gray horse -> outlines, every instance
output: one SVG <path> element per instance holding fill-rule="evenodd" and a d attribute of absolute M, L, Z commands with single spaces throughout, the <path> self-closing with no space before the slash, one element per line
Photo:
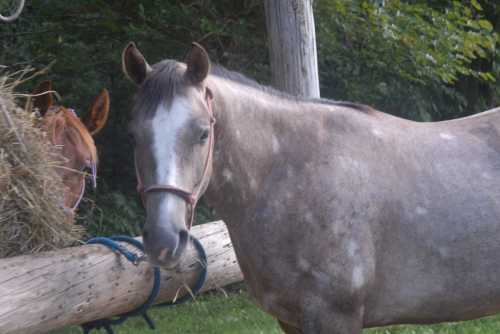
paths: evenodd
<path fill-rule="evenodd" d="M 361 328 L 402 323 L 429 323 L 470 319 L 497 313 L 500 305 L 500 108 L 462 119 L 433 123 L 418 123 L 392 116 L 362 105 L 296 98 L 263 86 L 241 75 L 210 64 L 207 54 L 199 45 L 193 44 L 185 63 L 165 59 L 151 67 L 132 42 L 123 51 L 123 65 L 126 75 L 138 85 L 131 126 L 136 140 L 135 152 L 137 173 L 147 212 L 144 237 L 147 254 L 151 262 L 167 267 L 175 267 L 189 242 L 188 227 L 196 201 L 202 193 L 226 223 L 250 293 L 264 310 L 276 317 L 286 333 L 361 333 Z"/>

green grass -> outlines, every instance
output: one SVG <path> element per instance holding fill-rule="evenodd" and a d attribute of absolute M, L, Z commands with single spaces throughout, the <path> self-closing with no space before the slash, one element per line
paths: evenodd
<path fill-rule="evenodd" d="M 420 326 L 396 326 L 365 330 L 363 334 L 495 334 L 500 333 L 500 316 L 495 316 L 471 321 L 455 323 L 445 323 L 436 325 Z"/>
<path fill-rule="evenodd" d="M 281 333 L 275 320 L 255 307 L 245 294 L 235 292 L 226 297 L 221 294 L 210 294 L 197 297 L 195 302 L 173 307 L 161 308 L 154 308 L 148 313 L 155 321 L 157 328 L 156 332 L 149 330 L 142 318 L 134 317 L 121 326 L 116 327 L 115 334 L 152 334 L 159 333 L 177 334 L 184 333 L 223 334 L 236 333 L 241 334 L 268 333 L 273 334 Z M 77 328 L 69 328 L 64 330 L 52 332 L 51 334 L 76 334 L 82 332 Z"/>
<path fill-rule="evenodd" d="M 274 334 L 281 333 L 275 320 L 254 306 L 245 293 L 235 292 L 226 297 L 220 294 L 211 294 L 198 297 L 196 302 L 170 308 L 156 308 L 150 311 L 150 314 L 155 321 L 157 327 L 157 331 L 151 331 L 141 318 L 131 318 L 124 324 L 115 328 L 115 334 L 160 334 L 164 333 L 173 334 L 254 334 Z M 397 326 L 365 330 L 363 334 L 483 334 L 495 334 L 500 333 L 500 316 L 495 316 L 472 321 L 457 323 L 450 323 L 428 326 Z M 80 328 L 75 327 L 52 332 L 50 334 L 81 334 Z M 93 334 L 101 334 L 102 333 L 93 332 Z"/>

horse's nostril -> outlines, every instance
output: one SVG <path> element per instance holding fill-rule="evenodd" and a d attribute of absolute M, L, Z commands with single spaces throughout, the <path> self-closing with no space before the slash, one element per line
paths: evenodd
<path fill-rule="evenodd" d="M 158 256 L 158 259 L 161 261 L 166 261 L 168 258 L 168 254 L 169 252 L 167 248 L 163 248 L 160 252 Z"/>
<path fill-rule="evenodd" d="M 149 261 L 156 265 L 163 266 L 170 268 L 176 265 L 184 252 L 189 241 L 189 233 L 186 229 L 177 230 L 174 225 L 150 224 L 146 224 L 143 229 L 142 234 L 145 252 L 148 256 Z"/>
<path fill-rule="evenodd" d="M 185 230 L 181 230 L 179 233 L 179 239 L 178 244 L 172 255 L 174 256 L 183 252 L 188 241 L 189 235 L 187 231 Z"/>
<path fill-rule="evenodd" d="M 186 244 L 188 240 L 189 235 L 187 231 L 185 230 L 181 230 L 179 233 L 179 243 L 182 245 Z"/>

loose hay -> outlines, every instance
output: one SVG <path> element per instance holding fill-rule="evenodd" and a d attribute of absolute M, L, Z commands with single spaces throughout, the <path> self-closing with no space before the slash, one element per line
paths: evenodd
<path fill-rule="evenodd" d="M 75 243 L 83 232 L 82 228 L 74 225 L 72 221 L 73 217 L 62 208 L 64 186 L 56 171 L 57 162 L 62 160 L 56 149 L 50 145 L 39 125 L 40 121 L 30 113 L 17 107 L 14 102 L 13 89 L 17 83 L 14 79 L 4 76 L 0 80 L 0 258 L 55 249 L 65 247 Z"/>

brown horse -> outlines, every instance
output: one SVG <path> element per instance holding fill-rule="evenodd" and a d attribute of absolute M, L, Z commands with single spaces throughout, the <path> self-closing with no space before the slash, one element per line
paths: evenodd
<path fill-rule="evenodd" d="M 63 207 L 72 214 L 78 206 L 83 196 L 85 189 L 85 178 L 88 174 L 85 170 L 89 170 L 95 188 L 96 184 L 96 172 L 98 159 L 95 144 L 92 136 L 100 131 L 104 126 L 107 120 L 109 109 L 109 95 L 107 90 L 103 89 L 92 105 L 87 117 L 82 122 L 72 109 L 54 104 L 51 81 L 44 81 L 34 90 L 33 110 L 38 112 L 43 118 L 43 128 L 47 133 L 50 144 L 59 147 L 62 158 L 57 168 L 58 172 L 61 177 L 66 188 Z"/>
<path fill-rule="evenodd" d="M 500 108 L 462 119 L 433 123 L 419 123 L 399 118 L 356 104 L 296 98 L 260 85 L 240 74 L 211 66 L 207 53 L 197 45 L 192 48 L 185 63 L 167 59 L 150 67 L 135 45 L 129 44 L 123 52 L 123 65 L 126 75 L 139 86 L 133 111 L 132 129 L 136 140 L 136 166 L 147 213 L 144 236 L 147 255 L 153 263 L 170 267 L 175 266 L 189 244 L 188 227 L 193 207 L 200 194 L 206 190 L 206 199 L 226 223 L 249 291 L 262 308 L 277 318 L 286 333 L 360 334 L 363 327 L 403 323 L 428 323 L 475 318 L 500 312 Z"/>

